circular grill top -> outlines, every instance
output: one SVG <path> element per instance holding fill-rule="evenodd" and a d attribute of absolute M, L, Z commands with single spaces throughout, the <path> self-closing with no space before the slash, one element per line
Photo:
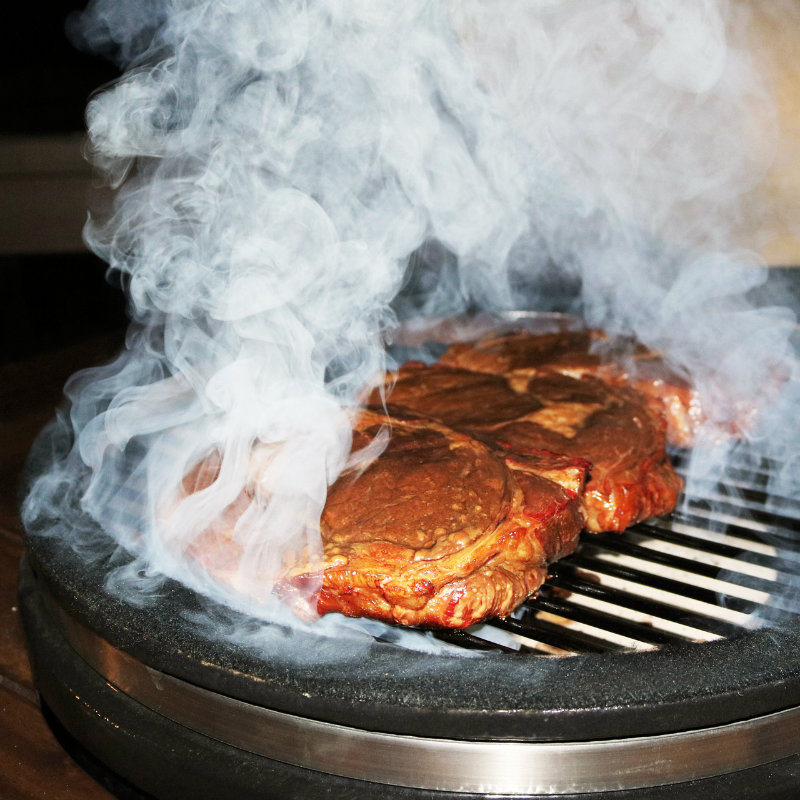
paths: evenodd
<path fill-rule="evenodd" d="M 105 556 L 87 561 L 61 539 L 28 532 L 29 557 L 41 585 L 67 615 L 148 666 L 224 695 L 291 714 L 383 732 L 475 740 L 567 741 L 650 735 L 724 724 L 800 705 L 800 626 L 790 613 L 780 628 L 749 629 L 739 622 L 796 566 L 790 537 L 798 523 L 790 516 L 777 516 L 759 508 L 757 471 L 742 465 L 754 488 L 736 492 L 737 502 L 750 504 L 746 517 L 740 504 L 734 521 L 731 496 L 719 498 L 720 487 L 709 487 L 706 496 L 690 498 L 672 518 L 650 522 L 619 535 L 588 537 L 575 556 L 559 564 L 541 596 L 487 634 L 506 643 L 498 646 L 486 640 L 487 631 L 449 637 L 469 647 L 494 648 L 469 656 L 416 653 L 378 640 L 367 650 L 297 632 L 267 653 L 214 636 L 195 620 L 219 619 L 222 629 L 248 620 L 171 581 L 150 604 L 138 606 L 121 600 L 104 589 L 107 568 L 121 564 L 115 543 L 98 531 L 97 538 L 107 546 Z M 681 585 L 672 571 L 705 529 L 708 559 L 697 561 L 694 583 L 682 583 L 689 602 L 682 610 L 648 596 L 654 588 L 664 593 Z M 611 637 L 597 634 L 599 616 L 609 602 L 626 610 Z M 770 538 L 786 540 L 775 556 L 742 547 L 748 536 L 756 543 L 765 539 L 764 525 Z M 643 587 L 638 596 L 619 584 L 604 585 L 598 570 Z M 649 575 L 639 575 L 624 558 L 654 563 Z M 738 557 L 745 566 L 741 584 L 728 576 Z M 536 653 L 558 650 L 577 653 L 567 657 L 545 657 Z M 715 597 L 720 613 L 699 613 L 697 608 L 713 607 Z M 563 637 L 555 646 L 545 641 L 560 630 Z M 574 617 L 565 625 L 553 621 L 563 614 Z M 627 641 L 652 649 L 629 651 Z M 710 641 L 689 642 L 693 631 Z M 731 593 L 717 592 L 719 582 L 732 587 Z"/>

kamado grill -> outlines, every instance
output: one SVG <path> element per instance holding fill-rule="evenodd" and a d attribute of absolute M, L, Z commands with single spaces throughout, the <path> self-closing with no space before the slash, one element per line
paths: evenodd
<path fill-rule="evenodd" d="M 794 498 L 768 502 L 764 486 L 775 465 L 741 447 L 719 482 L 694 482 L 672 515 L 636 525 L 622 534 L 585 535 L 577 553 L 557 564 L 541 593 L 510 616 L 463 632 L 438 633 L 454 654 L 436 655 L 399 648 L 385 634 L 366 651 L 329 639 L 294 633 L 291 647 L 267 655 L 225 638 L 224 630 L 245 621 L 174 583 L 143 607 L 126 603 L 102 589 L 106 569 L 122 564 L 110 538 L 104 557 L 87 562 L 62 540 L 31 535 L 21 575 L 21 604 L 38 686 L 46 709 L 69 744 L 92 769 L 108 770 L 128 797 L 135 789 L 158 798 L 334 797 L 397 798 L 540 797 L 792 797 L 800 782 L 800 628 L 790 588 L 800 572 L 800 504 Z M 223 635 L 206 634 L 192 622 L 200 616 L 217 618 Z M 679 471 L 686 470 L 683 454 L 673 454 Z M 769 619 L 769 628 L 752 624 L 758 617 Z"/>
<path fill-rule="evenodd" d="M 576 553 L 554 564 L 543 588 L 506 617 L 457 631 L 432 633 L 352 619 L 330 636 L 329 617 L 299 630 L 255 619 L 151 571 L 179 575 L 178 554 L 193 560 L 186 575 L 236 583 L 235 554 L 256 577 L 243 607 L 260 591 L 299 596 L 320 575 L 313 545 L 298 558 L 308 508 L 316 515 L 333 472 L 346 459 L 345 412 L 384 364 L 381 337 L 391 322 L 519 305 L 572 312 L 668 352 L 693 375 L 719 380 L 718 392 L 743 383 L 754 414 L 786 380 L 778 405 L 794 428 L 798 376 L 785 341 L 794 324 L 783 284 L 762 308 L 750 305 L 762 275 L 739 260 L 775 236 L 763 223 L 782 216 L 754 193 L 780 143 L 750 48 L 750 15 L 723 9 L 665 11 L 656 3 L 601 11 L 588 4 L 522 4 L 510 14 L 446 3 L 155 3 L 133 15 L 124 3 L 95 2 L 70 22 L 76 43 L 114 58 L 124 75 L 89 101 L 87 152 L 115 190 L 112 204 L 92 210 L 83 238 L 125 289 L 133 324 L 120 358 L 71 382 L 72 412 L 40 437 L 29 464 L 37 480 L 26 500 L 27 552 L 20 572 L 20 607 L 42 708 L 70 752 L 122 798 L 466 800 L 470 798 L 794 798 L 800 790 L 800 497 L 775 497 L 769 477 L 782 468 L 739 441 L 721 477 L 703 482 L 693 474 L 674 512 L 613 533 L 584 534 Z M 518 542 L 520 569 L 540 580 L 542 565 L 571 550 L 593 493 L 560 484 L 536 491 L 532 461 L 568 455 L 547 446 L 491 442 L 423 412 L 408 425 L 447 428 L 489 455 L 464 467 L 498 466 L 463 494 L 492 521 L 493 542 Z M 466 520 L 467 504 L 439 502 L 454 470 L 441 458 L 426 485 L 431 507 Z M 455 341 L 407 326 L 396 362 L 414 358 L 417 346 Z M 638 462 L 647 483 L 666 462 L 661 443 Z M 523 521 L 491 510 L 491 493 L 509 496 Z M 526 565 L 523 558 L 548 534 L 554 555 Z M 435 584 L 422 577 L 401 588 L 420 600 Z M 650 414 L 626 411 L 626 428 L 645 431 Z M 565 507 L 573 516 L 568 549 L 558 550 Z M 635 518 L 670 508 L 679 483 L 669 469 L 668 502 Z M 363 586 L 398 594 L 377 570 Z M 431 525 L 459 546 L 462 529 Z M 591 458 L 570 454 L 583 480 Z M 737 228 L 756 208 L 751 235 Z M 686 475 L 689 457 L 681 450 L 673 457 Z M 119 542 L 154 556 L 147 564 Z M 474 600 L 463 582 L 452 593 Z"/>

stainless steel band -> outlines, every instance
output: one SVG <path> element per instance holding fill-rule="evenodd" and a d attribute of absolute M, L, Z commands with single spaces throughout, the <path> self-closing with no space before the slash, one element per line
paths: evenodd
<path fill-rule="evenodd" d="M 217 740 L 270 759 L 321 772 L 378 783 L 431 790 L 493 794 L 559 794 L 641 788 L 719 775 L 767 763 L 796 753 L 800 744 L 800 707 L 734 723 L 679 733 L 634 738 L 583 742 L 520 742 L 464 741 L 382 733 L 308 719 L 243 702 L 194 685 L 151 668 L 117 648 L 75 620 L 51 599 L 49 604 L 71 646 L 104 679 L 142 705 L 186 727 Z"/>

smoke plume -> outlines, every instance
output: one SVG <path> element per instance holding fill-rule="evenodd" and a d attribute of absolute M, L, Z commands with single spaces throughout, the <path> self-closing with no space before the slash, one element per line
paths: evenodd
<path fill-rule="evenodd" d="M 745 294 L 765 279 L 758 256 L 733 244 L 741 199 L 761 181 L 775 144 L 774 116 L 766 88 L 738 34 L 747 26 L 746 10 L 734 3 L 603 0 L 597 3 L 350 0 L 151 0 L 145 4 L 94 0 L 70 27 L 80 46 L 104 52 L 125 68 L 121 79 L 92 98 L 87 111 L 91 161 L 118 189 L 114 207 L 92 213 L 84 236 L 126 286 L 131 322 L 125 350 L 114 363 L 79 374 L 66 387 L 71 410 L 62 420 L 64 449 L 34 485 L 24 508 L 27 526 L 63 534 L 68 509 L 89 518 L 139 559 L 141 571 L 112 580 L 149 591 L 163 574 L 260 617 L 279 615 L 271 590 L 288 560 L 321 557 L 318 523 L 327 489 L 349 458 L 351 409 L 391 364 L 386 348 L 401 317 L 516 308 L 550 309 L 561 285 L 576 287 L 559 309 L 580 314 L 590 324 L 631 333 L 666 355 L 710 399 L 710 429 L 719 432 L 747 406 L 775 400 L 777 372 L 789 397 L 798 385 L 788 342 L 794 320 L 787 309 L 752 307 Z M 759 434 L 768 451 L 777 440 L 766 413 Z"/>

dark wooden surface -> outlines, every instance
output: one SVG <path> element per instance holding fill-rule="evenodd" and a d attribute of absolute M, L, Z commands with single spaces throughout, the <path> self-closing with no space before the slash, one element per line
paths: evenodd
<path fill-rule="evenodd" d="M 62 387 L 69 375 L 80 368 L 107 361 L 119 346 L 120 336 L 110 335 L 60 349 L 26 360 L 0 365 L 0 799 L 5 800 L 29 800 L 43 798 L 50 800 L 109 800 L 112 796 L 71 760 L 55 739 L 40 713 L 27 657 L 17 607 L 17 571 L 24 547 L 18 511 L 19 478 L 28 451 L 35 436 L 53 414 L 62 397 Z"/>

